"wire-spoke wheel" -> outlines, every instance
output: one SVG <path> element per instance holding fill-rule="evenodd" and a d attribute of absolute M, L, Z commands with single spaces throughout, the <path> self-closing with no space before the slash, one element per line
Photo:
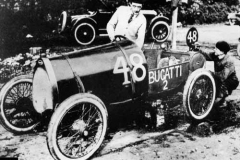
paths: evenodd
<path fill-rule="evenodd" d="M 40 116 L 35 110 L 33 106 L 32 99 L 32 76 L 24 75 L 16 77 L 15 77 L 5 84 L 1 90 L 0 95 L 0 101 L 1 105 L 0 112 L 0 119 L 1 123 L 7 130 L 17 134 L 24 133 L 31 131 L 40 121 Z"/>
<path fill-rule="evenodd" d="M 158 42 L 162 42 L 166 41 L 169 36 L 170 32 L 170 30 L 169 26 L 166 22 L 162 21 L 159 21 L 155 23 L 151 29 L 151 34 L 152 38 L 156 40 Z"/>
<path fill-rule="evenodd" d="M 77 43 L 79 43 L 81 45 L 88 45 L 90 44 L 95 40 L 96 34 L 95 28 L 89 23 L 82 23 L 80 24 L 75 28 L 74 33 L 74 37 Z"/>
<path fill-rule="evenodd" d="M 192 73 L 188 79 L 184 88 L 183 99 L 183 105 L 184 105 L 188 115 L 194 120 L 201 121 L 207 118 L 211 113 L 212 112 L 216 94 L 216 86 L 215 81 L 210 71 L 209 71 L 202 69 L 198 69 Z"/>
<path fill-rule="evenodd" d="M 53 115 L 51 119 L 47 135 L 47 142 L 49 150 L 52 156 L 56 159 L 62 160 L 63 159 L 68 160 L 72 159 L 83 160 L 87 159 L 93 155 L 98 149 L 102 143 L 106 134 L 107 128 L 107 121 L 108 115 L 105 106 L 101 100 L 95 96 L 90 94 L 82 93 L 84 94 L 77 94 L 70 97 L 62 103 L 60 105 L 56 110 Z"/>

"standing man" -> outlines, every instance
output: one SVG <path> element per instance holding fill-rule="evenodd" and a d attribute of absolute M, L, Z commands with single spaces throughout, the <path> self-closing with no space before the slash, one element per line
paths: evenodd
<path fill-rule="evenodd" d="M 107 31 L 111 41 L 113 41 L 115 37 L 115 35 L 121 35 L 126 37 L 134 42 L 135 42 L 138 47 L 142 48 L 144 43 L 146 26 L 146 19 L 145 17 L 140 11 L 142 7 L 142 3 L 141 0 L 132 0 L 129 2 L 129 6 L 120 6 L 111 18 L 107 25 Z"/>

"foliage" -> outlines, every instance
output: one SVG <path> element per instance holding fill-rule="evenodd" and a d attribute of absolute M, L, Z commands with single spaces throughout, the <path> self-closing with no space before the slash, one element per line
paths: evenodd
<path fill-rule="evenodd" d="M 227 17 L 228 13 L 235 12 L 238 10 L 238 7 L 234 6 L 230 6 L 226 4 L 228 3 L 222 2 L 215 3 L 211 2 L 203 1 L 198 0 L 197 2 L 193 2 L 187 6 L 181 6 L 179 10 L 179 21 L 185 24 L 204 24 L 219 23 L 227 21 Z"/>
<path fill-rule="evenodd" d="M 33 55 L 29 53 L 23 54 L 21 53 L 15 56 L 16 57 L 11 57 L 7 58 L 2 61 L 0 59 L 0 82 L 1 84 L 6 82 L 12 78 L 17 76 L 19 75 L 26 74 L 30 74 L 32 71 L 33 65 L 34 63 L 32 62 L 40 56 L 33 56 Z"/>
<path fill-rule="evenodd" d="M 239 0 L 214 0 L 214 2 L 219 2 L 224 3 L 229 6 L 235 5 L 239 5 Z"/>

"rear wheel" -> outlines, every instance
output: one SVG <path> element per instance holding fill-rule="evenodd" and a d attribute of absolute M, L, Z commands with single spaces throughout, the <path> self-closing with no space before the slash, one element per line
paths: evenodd
<path fill-rule="evenodd" d="M 169 36 L 170 32 L 170 30 L 169 26 L 166 22 L 162 21 L 159 21 L 155 23 L 151 29 L 151 37 L 157 41 L 158 42 L 162 42 L 166 41 Z"/>
<path fill-rule="evenodd" d="M 33 106 L 32 99 L 32 76 L 24 75 L 16 77 L 15 77 L 5 84 L 1 90 L 0 95 L 0 120 L 2 124 L 7 130 L 17 134 L 28 132 L 32 130 L 40 121 L 40 116 L 35 110 Z"/>
<path fill-rule="evenodd" d="M 81 23 L 75 28 L 74 33 L 74 37 L 77 43 L 79 43 L 81 45 L 88 45 L 92 43 L 95 39 L 96 37 L 96 33 L 95 28 L 91 25 L 93 24 L 87 23 Z"/>
<path fill-rule="evenodd" d="M 57 108 L 52 117 L 50 122 L 48 131 L 47 136 L 47 142 L 49 150 L 51 154 L 54 158 L 59 160 L 63 159 L 70 160 L 72 159 L 83 160 L 87 159 L 93 155 L 98 149 L 102 143 L 106 134 L 108 124 L 107 123 L 107 119 L 108 117 L 106 108 L 102 101 L 94 95 L 84 93 L 82 94 L 77 94 L 72 96 L 66 100 Z"/>
<path fill-rule="evenodd" d="M 183 99 L 183 104 L 186 110 L 187 115 L 191 118 L 196 121 L 200 121 L 204 120 L 209 117 L 213 110 L 214 103 L 216 94 L 216 86 L 215 81 L 210 71 L 203 69 L 198 69 L 191 74 L 186 83 L 184 88 Z"/>

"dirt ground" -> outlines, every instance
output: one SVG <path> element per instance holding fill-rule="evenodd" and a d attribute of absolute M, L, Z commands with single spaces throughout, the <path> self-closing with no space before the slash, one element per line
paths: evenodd
<path fill-rule="evenodd" d="M 221 110 L 218 121 L 214 122 L 203 123 L 196 126 L 186 121 L 184 117 L 180 117 L 181 121 L 174 127 L 165 127 L 163 121 L 163 117 L 159 117 L 158 122 L 159 126 L 155 130 L 143 128 L 138 128 L 135 126 L 119 128 L 117 132 L 114 132 L 109 135 L 104 142 L 99 152 L 91 159 L 98 160 L 155 160 L 153 159 L 173 160 L 177 159 L 198 160 L 204 159 L 209 160 L 240 160 L 240 104 L 240 87 L 226 100 L 231 104 Z M 14 135 L 0 126 L 0 159 L 4 157 L 16 157 L 20 160 L 53 160 L 48 150 L 46 142 L 46 131 L 22 135 Z M 226 26 L 222 24 L 216 24 L 218 25 L 197 26 L 199 33 L 199 41 L 206 45 L 212 46 L 217 40 L 224 39 L 233 44 L 233 50 L 232 55 L 236 54 L 235 50 L 240 31 L 238 26 Z M 185 42 L 185 36 L 189 28 L 179 28 L 177 41 Z M 237 70 L 237 74 L 240 80 L 240 61 L 236 58 Z"/>

